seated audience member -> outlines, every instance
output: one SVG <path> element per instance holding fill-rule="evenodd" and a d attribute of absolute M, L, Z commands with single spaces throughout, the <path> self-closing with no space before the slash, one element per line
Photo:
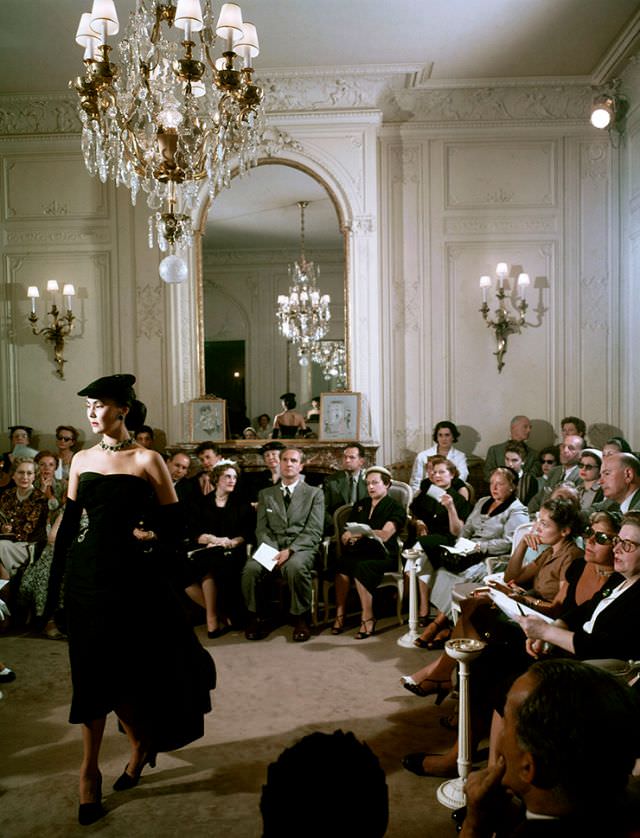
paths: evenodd
<path fill-rule="evenodd" d="M 49 509 L 45 495 L 34 486 L 37 468 L 32 458 L 14 458 L 11 468 L 14 487 L 0 494 L 0 532 L 8 537 L 0 541 L 0 579 L 10 579 L 29 558 L 29 545 L 35 543 L 40 550 L 46 542 L 46 526 Z"/>
<path fill-rule="evenodd" d="M 297 434 L 306 430 L 306 426 L 303 415 L 295 410 L 296 406 L 296 398 L 294 393 L 284 393 L 280 397 L 283 410 L 274 417 L 272 434 L 273 438 L 277 438 L 290 439 L 296 437 Z"/>
<path fill-rule="evenodd" d="M 540 451 L 538 456 L 541 475 L 537 477 L 538 483 L 538 491 L 547 485 L 549 474 L 558 463 L 558 449 L 554 446 L 549 446 L 544 448 Z"/>
<path fill-rule="evenodd" d="M 586 423 L 578 417 L 574 416 L 569 416 L 561 419 L 561 438 L 563 439 L 569 436 L 580 436 L 584 439 L 586 439 Z"/>
<path fill-rule="evenodd" d="M 304 642 L 310 638 L 309 620 L 312 601 L 312 571 L 322 538 L 324 518 L 324 499 L 322 489 L 306 484 L 302 478 L 304 452 L 291 446 L 280 451 L 280 465 L 281 483 L 262 490 L 259 495 L 255 545 L 266 544 L 279 551 L 275 557 L 276 564 L 271 574 L 281 573 L 289 587 L 291 599 L 290 611 L 294 619 L 293 641 Z M 249 558 L 245 564 L 242 575 L 242 589 L 249 615 L 245 636 L 250 640 L 259 640 L 267 636 L 264 584 L 269 573 L 255 558 Z"/>
<path fill-rule="evenodd" d="M 261 450 L 261 454 L 267 468 L 263 470 L 249 474 L 248 477 L 249 491 L 248 496 L 250 501 L 256 506 L 258 496 L 261 490 L 265 488 L 269 488 L 280 483 L 280 452 L 285 448 L 284 444 L 276 440 L 265 443 Z"/>
<path fill-rule="evenodd" d="M 31 427 L 24 425 L 15 425 L 8 427 L 11 450 L 2 454 L 0 465 L 0 487 L 10 486 L 11 482 L 12 464 L 15 457 L 15 448 L 19 447 L 21 456 L 31 457 L 35 457 L 36 450 L 34 449 L 32 453 L 23 451 L 25 447 L 30 447 L 33 430 Z"/>
<path fill-rule="evenodd" d="M 543 502 L 558 483 L 564 482 L 577 483 L 580 477 L 579 466 L 580 457 L 585 446 L 585 440 L 580 436 L 566 436 L 559 445 L 559 453 L 560 464 L 551 471 L 545 486 L 537 492 L 528 505 L 529 512 L 533 514 L 539 510 Z"/>
<path fill-rule="evenodd" d="M 254 440 L 258 439 L 257 432 L 252 426 L 248 426 L 243 429 L 242 434 L 242 438 L 246 440 Z"/>
<path fill-rule="evenodd" d="M 452 533 L 476 542 L 475 550 L 467 556 L 462 556 L 464 570 L 459 573 L 449 572 L 443 567 L 436 571 L 432 589 L 431 599 L 438 609 L 436 617 L 415 642 L 419 646 L 430 648 L 441 648 L 450 635 L 451 595 L 455 583 L 467 581 L 480 581 L 486 574 L 485 557 L 490 556 L 508 556 L 511 550 L 513 535 L 517 527 L 529 521 L 526 509 L 516 496 L 517 476 L 509 468 L 496 468 L 490 478 L 490 496 L 480 498 L 464 524 L 460 521 L 452 527 Z"/>
<path fill-rule="evenodd" d="M 309 734 L 281 753 L 277 760 L 268 767 L 267 782 L 263 787 L 260 808 L 263 820 L 263 838 L 328 838 L 354 838 L 358 836 L 381 838 L 385 835 L 388 823 L 388 789 L 384 772 L 377 758 L 366 744 L 357 740 L 353 733 L 337 730 L 332 734 L 317 732 Z M 347 788 L 349 803 L 344 806 L 344 795 Z"/>
<path fill-rule="evenodd" d="M 150 450 L 154 450 L 154 431 L 149 425 L 142 425 L 135 431 L 135 441 L 140 445 Z"/>
<path fill-rule="evenodd" d="M 602 488 L 600 482 L 600 471 L 602 464 L 602 452 L 593 448 L 585 448 L 582 452 L 579 463 L 579 471 L 580 477 L 577 486 L 582 510 L 588 510 L 595 504 L 601 503 L 604 499 Z"/>
<path fill-rule="evenodd" d="M 460 838 L 488 838 L 495 832 L 504 838 L 534 836 L 596 838 L 620 838 L 638 834 L 638 814 L 627 798 L 627 786 L 640 746 L 637 721 L 640 709 L 636 693 L 608 672 L 591 665 L 568 660 L 538 662 L 514 682 L 507 696 L 504 714 L 504 728 L 497 761 L 484 770 L 471 773 L 466 784 L 467 809 Z M 514 800 L 521 805 L 515 809 Z"/>
<path fill-rule="evenodd" d="M 503 466 L 506 444 L 511 441 L 522 442 L 525 446 L 527 453 L 524 463 L 524 470 L 537 476 L 540 472 L 537 452 L 526 444 L 532 429 L 531 421 L 527 416 L 517 415 L 512 418 L 510 425 L 510 438 L 505 442 L 491 446 L 488 450 L 484 465 L 484 476 L 487 481 L 495 469 Z"/>
<path fill-rule="evenodd" d="M 46 450 L 41 450 L 34 458 L 38 473 L 34 484 L 36 488 L 43 492 L 47 500 L 49 511 L 49 525 L 53 522 L 54 515 L 64 504 L 66 499 L 67 481 L 63 479 L 57 479 L 55 475 L 58 465 L 58 458 L 53 452 Z"/>
<path fill-rule="evenodd" d="M 361 606 L 361 619 L 360 628 L 354 639 L 363 640 L 375 634 L 376 622 L 373 611 L 373 595 L 385 572 L 397 570 L 399 548 L 397 536 L 406 523 L 406 512 L 398 502 L 387 494 L 392 479 L 390 472 L 382 466 L 374 466 L 366 470 L 366 482 L 368 497 L 355 503 L 349 516 L 348 523 L 368 524 L 373 531 L 374 538 L 350 532 L 346 529 L 341 535 L 342 549 L 338 557 L 335 580 L 336 602 L 336 615 L 331 634 L 340 634 L 344 629 L 346 603 L 351 579 L 354 579 Z"/>
<path fill-rule="evenodd" d="M 61 522 L 64 508 L 62 507 L 50 514 L 47 526 L 47 542 L 41 553 L 25 570 L 20 581 L 17 600 L 19 609 L 28 615 L 31 623 L 38 630 L 51 639 L 58 639 L 63 637 L 53 618 L 46 620 L 45 616 L 49 593 L 49 586 L 55 541 Z M 56 605 L 56 611 L 63 606 L 63 594 L 61 589 L 59 599 Z"/>
<path fill-rule="evenodd" d="M 263 413 L 256 418 L 256 430 L 257 438 L 262 439 L 270 439 L 271 431 L 269 426 L 271 420 L 269 414 Z"/>
<path fill-rule="evenodd" d="M 430 477 L 422 481 L 419 493 L 414 498 L 410 506 L 411 523 L 415 530 L 418 542 L 428 559 L 432 570 L 439 566 L 443 545 L 453 545 L 456 540 L 451 528 L 457 528 L 457 524 L 466 520 L 472 508 L 468 500 L 468 492 L 464 483 L 458 480 L 461 488 L 456 489 L 455 484 L 458 473 L 454 464 L 446 458 L 438 456 L 429 457 Z M 419 576 L 419 624 L 423 627 L 428 624 L 430 590 L 428 584 Z M 411 538 L 407 540 L 410 548 Z"/>
<path fill-rule="evenodd" d="M 529 473 L 524 470 L 524 465 L 527 455 L 527 451 L 523 443 L 510 441 L 506 444 L 504 465 L 514 471 L 518 477 L 517 498 L 526 506 L 531 498 L 538 492 L 538 483 L 537 479 L 533 474 Z"/>
<path fill-rule="evenodd" d="M 622 514 L 632 510 L 640 509 L 640 462 L 634 455 L 625 453 L 612 453 L 604 459 L 600 474 L 600 482 L 605 499 L 604 508 L 618 509 Z"/>
<path fill-rule="evenodd" d="M 491 605 L 488 598 L 484 595 L 465 600 L 462 604 L 462 612 L 454 631 L 454 637 L 481 638 L 489 643 L 481 657 L 474 661 L 471 680 L 472 698 L 472 725 L 476 741 L 485 733 L 494 707 L 500 706 L 505 694 L 513 680 L 531 665 L 530 648 L 523 642 L 518 626 Z M 585 534 L 585 559 L 576 559 L 568 568 L 561 609 L 563 613 L 571 614 L 577 611 L 587 615 L 593 612 L 596 603 L 610 594 L 615 582 L 613 574 L 613 543 L 620 526 L 618 518 L 606 513 L 594 513 Z M 438 659 L 411 676 L 403 676 L 402 683 L 406 689 L 421 697 L 436 692 L 441 701 L 450 687 L 455 661 L 443 653 Z M 454 770 L 457 757 L 457 742 L 445 755 L 412 754 L 406 758 L 405 767 L 417 774 L 445 774 Z M 516 601 L 531 606 L 533 600 L 515 589 L 509 596 Z M 617 643 L 609 639 L 607 647 L 611 654 L 599 654 L 591 657 L 617 657 Z M 533 616 L 534 626 L 542 619 Z"/>
<path fill-rule="evenodd" d="M 466 481 L 468 474 L 468 468 L 465 454 L 454 447 L 454 443 L 459 439 L 460 434 L 455 424 L 449 421 L 440 421 L 435 426 L 432 434 L 433 446 L 419 453 L 415 459 L 410 480 L 410 485 L 415 494 L 418 490 L 422 481 L 426 476 L 426 465 L 429 457 L 435 455 L 445 457 L 454 463 L 462 480 Z"/>
<path fill-rule="evenodd" d="M 173 484 L 177 491 L 188 474 L 191 464 L 190 456 L 184 451 L 176 451 L 169 456 L 166 462 Z"/>
<path fill-rule="evenodd" d="M 234 495 L 240 471 L 236 465 L 217 465 L 212 472 L 213 491 L 200 501 L 197 516 L 190 516 L 191 524 L 189 535 L 192 550 L 188 570 L 192 582 L 185 590 L 195 602 L 205 608 L 208 637 L 212 640 L 222 635 L 227 626 L 237 622 L 241 616 L 240 578 L 246 558 L 246 543 L 253 538 L 253 514 L 250 506 Z"/>
<path fill-rule="evenodd" d="M 342 455 L 342 470 L 329 476 L 324 483 L 325 515 L 325 534 L 333 534 L 333 515 L 338 508 L 346 504 L 352 505 L 368 496 L 365 475 L 365 462 L 366 456 L 364 447 L 359 443 L 355 443 L 345 446 Z"/>
<path fill-rule="evenodd" d="M 68 481 L 71 462 L 73 458 L 78 441 L 78 432 L 75 427 L 68 425 L 58 425 L 55 432 L 58 463 L 55 474 L 56 479 Z"/>
<path fill-rule="evenodd" d="M 211 474 L 213 469 L 222 459 L 216 444 L 210 441 L 206 441 L 199 444 L 195 449 L 195 453 L 200 463 L 201 469 L 197 474 L 190 478 L 187 478 L 182 488 L 182 495 L 180 499 L 186 504 L 190 504 L 213 491 L 213 486 L 211 480 Z"/>
<path fill-rule="evenodd" d="M 620 453 L 633 453 L 629 444 L 623 437 L 614 436 L 608 440 L 603 447 L 603 457 L 607 457 L 611 454 Z"/>

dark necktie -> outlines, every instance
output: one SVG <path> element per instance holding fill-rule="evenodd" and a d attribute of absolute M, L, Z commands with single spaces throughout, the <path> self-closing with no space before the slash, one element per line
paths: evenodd
<path fill-rule="evenodd" d="M 285 487 L 283 491 L 284 497 L 284 503 L 287 510 L 289 506 L 291 501 L 291 491 L 289 487 Z"/>
<path fill-rule="evenodd" d="M 355 503 L 357 499 L 357 479 L 352 475 L 350 479 L 351 483 L 350 495 L 350 499 L 351 505 Z"/>

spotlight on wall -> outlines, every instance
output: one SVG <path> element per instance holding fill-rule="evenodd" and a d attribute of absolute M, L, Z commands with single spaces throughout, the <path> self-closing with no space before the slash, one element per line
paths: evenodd
<path fill-rule="evenodd" d="M 611 85 L 610 89 L 596 94 L 593 101 L 590 119 L 592 125 L 598 129 L 615 130 L 621 134 L 624 127 L 624 122 L 629 106 L 628 100 L 619 93 L 620 80 L 615 80 Z"/>

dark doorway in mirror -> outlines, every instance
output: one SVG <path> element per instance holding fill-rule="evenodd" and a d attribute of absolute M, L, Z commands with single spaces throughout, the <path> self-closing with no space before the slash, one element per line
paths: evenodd
<path fill-rule="evenodd" d="M 246 414 L 245 375 L 245 341 L 205 341 L 205 349 L 206 393 L 227 400 L 227 434 L 229 438 L 241 438 L 243 430 L 251 423 Z"/>

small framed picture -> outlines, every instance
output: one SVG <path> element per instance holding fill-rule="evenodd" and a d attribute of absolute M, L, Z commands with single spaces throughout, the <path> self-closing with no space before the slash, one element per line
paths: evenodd
<path fill-rule="evenodd" d="M 202 442 L 206 441 L 221 442 L 226 441 L 226 400 L 215 397 L 204 397 L 190 401 L 190 434 L 192 442 Z"/>
<path fill-rule="evenodd" d="M 336 391 L 321 394 L 319 439 L 326 441 L 337 441 L 341 442 L 358 441 L 360 424 L 361 394 L 356 392 Z"/>

